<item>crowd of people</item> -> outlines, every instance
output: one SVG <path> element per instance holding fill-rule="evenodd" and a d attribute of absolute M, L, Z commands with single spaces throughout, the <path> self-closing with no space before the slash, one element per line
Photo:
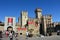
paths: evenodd
<path fill-rule="evenodd" d="M 13 36 L 17 37 L 16 33 L 14 32 L 12 27 L 10 26 L 6 29 L 8 30 L 2 31 L 4 32 L 0 31 L 0 40 L 4 37 L 9 37 L 11 39 L 9 40 L 13 40 Z M 4 36 L 3 37 L 3 35 L 4 35 Z"/>
<path fill-rule="evenodd" d="M 1 38 L 5 37 L 9 37 L 11 39 L 9 40 L 13 40 L 13 37 L 17 38 L 18 37 L 18 34 L 14 32 L 12 27 L 10 26 L 6 29 L 8 30 L 2 31 L 4 32 L 0 31 L 0 40 L 1 40 Z M 27 30 L 26 34 L 26 38 L 30 37 L 29 36 L 29 32 Z M 15 39 L 17 40 L 19 39 Z M 11 29 L 10 30 L 10 28 L 11 28 Z M 6 36 L 3 36 L 4 35 Z"/>
<path fill-rule="evenodd" d="M 3 32 L 1 30 L 0 33 L 0 38 L 6 37 L 6 38 L 9 37 L 11 39 L 9 40 L 13 40 L 13 37 L 17 38 L 15 39 L 18 40 L 17 37 L 18 37 L 18 33 L 13 32 L 15 31 L 9 31 L 7 30 Z M 31 36 L 27 30 L 26 32 L 26 40 L 28 37 L 32 37 Z M 4 35 L 6 36 L 3 36 Z M 0 40 L 1 40 L 2 39 L 0 39 Z"/>

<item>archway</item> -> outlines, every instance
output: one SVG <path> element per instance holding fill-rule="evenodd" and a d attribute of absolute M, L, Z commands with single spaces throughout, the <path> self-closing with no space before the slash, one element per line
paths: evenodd
<path fill-rule="evenodd" d="M 9 26 L 8 28 L 7 26 L 7 31 L 13 31 L 13 27 Z"/>
<path fill-rule="evenodd" d="M 11 32 L 14 36 L 15 33 L 12 26 L 9 26 L 8 25 L 7 30 L 9 34 Z"/>

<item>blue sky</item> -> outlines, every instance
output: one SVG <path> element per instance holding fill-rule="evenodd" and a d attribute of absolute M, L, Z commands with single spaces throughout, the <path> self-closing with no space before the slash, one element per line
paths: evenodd
<path fill-rule="evenodd" d="M 53 22 L 59 22 L 60 20 L 60 0 L 0 0 L 0 21 L 4 21 L 5 20 L 5 16 L 11 16 L 16 17 L 16 21 L 18 21 L 18 17 L 19 17 L 22 10 L 27 10 L 29 15 L 29 17 L 35 18 L 35 12 L 34 12 L 36 8 L 42 8 L 43 11 L 42 12 L 43 15 L 47 14 L 51 14 L 52 16 Z"/>

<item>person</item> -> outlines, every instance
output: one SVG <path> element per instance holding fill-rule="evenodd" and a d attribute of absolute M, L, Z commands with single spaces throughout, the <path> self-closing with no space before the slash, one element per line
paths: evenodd
<path fill-rule="evenodd" d="M 6 37 L 8 37 L 9 33 L 10 32 L 6 31 Z"/>
<path fill-rule="evenodd" d="M 27 30 L 26 35 L 26 40 L 29 36 L 29 32 Z"/>
<path fill-rule="evenodd" d="M 15 37 L 18 37 L 18 33 L 15 33 Z"/>
<path fill-rule="evenodd" d="M 0 40 L 2 40 L 2 31 L 0 31 Z"/>
<path fill-rule="evenodd" d="M 9 31 L 9 36 L 10 40 L 13 40 L 13 36 L 15 35 L 15 31 L 14 33 L 13 28 L 12 26 L 8 26 L 7 29 L 8 33 Z"/>
<path fill-rule="evenodd" d="M 9 34 L 10 40 L 13 40 L 13 36 L 11 32 Z"/>
<path fill-rule="evenodd" d="M 18 33 L 15 33 L 15 36 L 16 40 L 18 40 Z"/>

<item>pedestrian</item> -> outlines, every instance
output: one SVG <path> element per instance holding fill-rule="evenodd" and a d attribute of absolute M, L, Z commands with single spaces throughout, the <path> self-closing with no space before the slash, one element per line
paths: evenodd
<path fill-rule="evenodd" d="M 2 31 L 0 31 L 0 40 L 2 40 Z"/>
<path fill-rule="evenodd" d="M 16 33 L 15 36 L 16 40 L 18 40 L 18 33 Z"/>
<path fill-rule="evenodd" d="M 9 36 L 10 40 L 13 40 L 13 36 L 11 32 L 10 31 Z"/>
<path fill-rule="evenodd" d="M 8 37 L 9 33 L 10 32 L 6 31 L 6 37 Z"/>
<path fill-rule="evenodd" d="M 27 30 L 26 35 L 26 40 L 29 36 L 29 32 Z"/>

